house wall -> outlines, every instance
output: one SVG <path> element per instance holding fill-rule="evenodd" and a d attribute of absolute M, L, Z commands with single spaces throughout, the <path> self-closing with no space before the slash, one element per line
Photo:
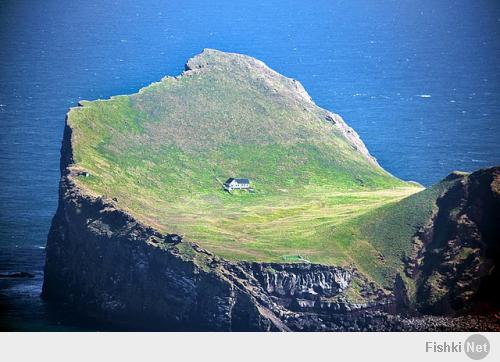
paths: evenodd
<path fill-rule="evenodd" d="M 245 189 L 249 188 L 249 184 L 240 184 L 236 182 L 231 182 L 230 184 L 226 186 L 227 188 L 232 189 Z"/>

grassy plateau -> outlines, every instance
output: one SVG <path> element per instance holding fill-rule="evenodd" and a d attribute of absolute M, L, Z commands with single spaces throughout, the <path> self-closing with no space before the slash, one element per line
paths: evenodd
<path fill-rule="evenodd" d="M 411 251 L 411 238 L 417 226 L 425 222 L 431 214 L 437 188 L 423 191 L 421 186 L 399 180 L 382 169 L 368 153 L 354 131 L 338 116 L 315 105 L 298 82 L 280 75 L 253 58 L 206 49 L 187 63 L 188 70 L 178 77 L 167 77 L 131 95 L 82 103 L 68 112 L 68 123 L 71 128 L 75 168 L 89 172 L 89 176 L 75 178 L 77 185 L 91 194 L 117 199 L 117 204 L 140 220 L 165 232 L 180 234 L 221 256 L 233 260 L 290 262 L 305 261 L 334 265 L 354 265 L 381 284 L 402 267 L 401 256 Z M 229 177 L 249 178 L 254 192 L 241 191 L 225 192 L 221 185 Z"/>

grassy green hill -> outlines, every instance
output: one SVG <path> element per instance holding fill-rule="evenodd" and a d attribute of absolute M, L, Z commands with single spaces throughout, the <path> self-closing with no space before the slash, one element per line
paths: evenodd
<path fill-rule="evenodd" d="M 227 258 L 240 260 L 287 261 L 308 260 L 313 262 L 342 265 L 355 263 L 378 281 L 387 272 L 400 267 L 400 242 L 373 235 L 370 230 L 386 232 L 369 223 L 379 214 L 383 216 L 397 201 L 423 189 L 415 184 L 403 182 L 384 171 L 369 154 L 355 132 L 338 116 L 315 105 L 298 82 L 280 75 L 253 58 L 241 55 L 206 50 L 188 62 L 187 71 L 178 77 L 167 77 L 129 96 L 119 96 L 106 100 L 83 102 L 68 113 L 68 123 L 71 128 L 75 167 L 89 172 L 90 176 L 76 178 L 77 185 L 93 194 L 116 198 L 119 207 L 127 210 L 140 220 L 167 232 L 180 234 Z M 223 192 L 221 185 L 229 177 L 249 178 L 255 192 Z M 387 255 L 384 264 L 371 260 L 381 252 Z"/>

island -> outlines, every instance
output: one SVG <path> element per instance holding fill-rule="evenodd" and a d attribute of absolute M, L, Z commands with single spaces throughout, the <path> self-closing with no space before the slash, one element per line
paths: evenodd
<path fill-rule="evenodd" d="M 500 301 L 494 290 L 499 281 L 500 166 L 469 173 L 453 172 L 441 182 L 426 189 L 417 183 L 400 180 L 383 169 L 369 152 L 355 131 L 338 115 L 316 105 L 300 83 L 275 72 L 260 61 L 244 55 L 207 49 L 187 62 L 182 75 L 164 78 L 131 95 L 115 96 L 108 100 L 82 101 L 67 114 L 61 152 L 59 203 L 48 237 L 42 298 L 83 315 L 124 328 L 181 331 L 278 331 L 499 330 L 498 308 Z"/>

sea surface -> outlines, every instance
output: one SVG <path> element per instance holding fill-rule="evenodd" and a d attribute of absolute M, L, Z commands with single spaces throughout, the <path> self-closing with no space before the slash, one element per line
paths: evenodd
<path fill-rule="evenodd" d="M 454 169 L 468 171 L 500 164 L 500 2 L 496 0 L 422 0 L 366 1 L 302 0 L 145 1 L 1 0 L 0 5 L 0 272 L 25 271 L 35 274 L 35 278 L 19 280 L 0 280 L 0 330 L 71 330 L 106 329 L 101 326 L 89 325 L 69 314 L 53 310 L 40 300 L 46 237 L 56 207 L 59 172 L 59 153 L 65 113 L 81 99 L 90 100 L 133 92 L 166 75 L 177 75 L 182 71 L 185 61 L 205 48 L 244 53 L 258 58 L 280 73 L 300 80 L 318 105 L 340 114 L 360 135 L 382 166 L 398 177 L 431 186 Z"/>

